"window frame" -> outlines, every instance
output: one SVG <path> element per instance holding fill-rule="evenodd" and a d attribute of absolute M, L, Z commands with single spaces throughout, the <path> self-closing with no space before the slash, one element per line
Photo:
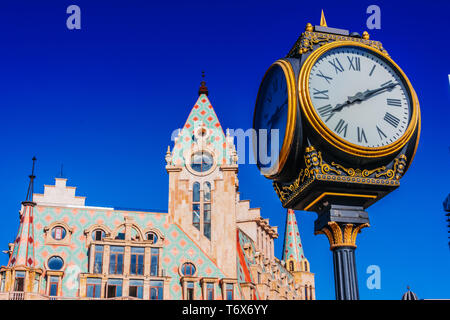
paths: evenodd
<path fill-rule="evenodd" d="M 194 263 L 190 261 L 187 261 L 183 263 L 180 268 L 180 272 L 183 277 L 195 277 L 196 273 L 197 273 L 197 269 Z M 190 273 L 186 273 L 188 265 L 189 267 L 190 265 L 189 271 L 190 269 Z M 193 269 L 193 273 L 192 271 Z"/>
<path fill-rule="evenodd" d="M 144 282 L 143 280 L 131 279 L 129 281 L 129 287 L 128 294 L 130 297 L 134 297 L 139 299 L 143 299 L 144 287 Z M 131 294 L 131 288 L 136 288 L 136 294 L 135 296 Z"/>
<path fill-rule="evenodd" d="M 149 300 L 164 300 L 164 281 L 162 280 L 150 280 L 149 287 Z M 152 299 L 152 289 L 155 289 L 156 291 L 156 299 Z M 161 292 L 161 298 L 160 295 L 159 295 Z M 157 283 L 159 283 L 158 284 L 154 284 Z M 159 285 L 160 282 L 161 285 Z"/>
<path fill-rule="evenodd" d="M 109 274 L 116 275 L 123 275 L 124 269 L 125 250 L 125 246 L 110 246 L 109 265 Z M 121 261 L 120 272 L 118 272 L 119 260 L 119 256 L 121 255 L 122 256 Z M 122 251 L 113 251 L 113 248 L 121 248 Z M 114 272 L 112 272 L 112 261 L 114 261 Z M 113 257 L 114 255 L 114 259 L 112 259 Z"/>
<path fill-rule="evenodd" d="M 53 240 L 60 241 L 64 240 L 66 237 L 68 232 L 67 231 L 63 226 L 59 225 L 55 226 L 50 230 L 50 232 L 51 236 Z M 58 229 L 59 230 L 61 231 L 60 236 L 61 237 L 56 237 Z"/>
<path fill-rule="evenodd" d="M 143 247 L 131 247 L 130 254 L 130 275 L 135 275 L 140 276 L 144 275 L 145 263 L 145 248 Z M 133 257 L 135 257 L 134 266 L 133 263 Z M 142 261 L 140 265 L 139 261 L 140 257 Z M 138 250 L 142 252 L 135 252 Z"/>
<path fill-rule="evenodd" d="M 25 291 L 25 287 L 26 271 L 21 270 L 17 270 L 16 272 L 15 270 L 14 281 L 14 291 L 17 292 L 23 292 Z M 19 284 L 20 283 L 21 285 L 21 289 L 18 288 Z M 18 282 L 18 279 L 22 280 L 21 281 L 21 282 Z"/>
<path fill-rule="evenodd" d="M 86 283 L 86 297 L 93 298 L 101 298 L 101 294 L 102 280 L 101 278 L 87 278 Z M 89 288 L 91 287 L 93 288 L 92 292 L 93 294 L 91 297 L 89 294 Z M 88 283 L 91 281 L 93 283 Z M 96 296 L 97 294 L 98 291 L 98 296 Z M 94 282 L 95 280 L 95 284 Z"/>

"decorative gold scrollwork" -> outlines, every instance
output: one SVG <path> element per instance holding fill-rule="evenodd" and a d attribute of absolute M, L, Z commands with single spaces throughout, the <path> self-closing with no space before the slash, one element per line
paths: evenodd
<path fill-rule="evenodd" d="M 304 160 L 304 168 L 301 169 L 297 177 L 293 182 L 286 184 L 274 182 L 274 188 L 278 196 L 282 202 L 284 204 L 293 197 L 301 192 L 316 179 L 321 180 L 380 185 L 399 185 L 399 181 L 405 171 L 407 159 L 404 154 L 399 155 L 393 162 L 392 168 L 388 168 L 383 166 L 374 169 L 360 168 L 347 168 L 342 165 L 335 162 L 328 163 L 324 160 L 320 151 L 316 150 L 314 146 L 310 146 L 305 149 Z"/>
<path fill-rule="evenodd" d="M 378 50 L 383 54 L 388 55 L 387 52 L 379 41 L 375 41 L 363 38 L 358 38 L 347 36 L 338 35 L 326 33 L 315 32 L 311 30 L 310 31 L 306 31 L 302 34 L 288 54 L 287 57 L 292 57 L 306 53 L 314 50 L 314 46 L 321 46 L 327 43 L 335 41 L 350 41 L 359 42 L 370 46 Z"/>

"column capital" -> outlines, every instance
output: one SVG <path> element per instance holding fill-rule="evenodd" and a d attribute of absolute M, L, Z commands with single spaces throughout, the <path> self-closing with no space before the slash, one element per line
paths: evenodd
<path fill-rule="evenodd" d="M 356 206 L 349 206 L 330 204 L 318 213 L 318 217 L 315 223 L 315 234 L 325 234 L 330 242 L 330 250 L 340 247 L 349 247 L 356 248 L 356 238 L 361 229 L 370 226 L 369 223 L 368 213 L 362 209 L 364 207 Z"/>
<path fill-rule="evenodd" d="M 356 248 L 356 239 L 357 235 L 361 230 L 362 228 L 369 227 L 369 223 L 356 224 L 348 223 L 338 223 L 334 221 L 329 221 L 327 225 L 320 230 L 316 230 L 314 234 L 325 234 L 329 240 L 330 246 L 330 251 L 338 247 L 351 247 Z"/>

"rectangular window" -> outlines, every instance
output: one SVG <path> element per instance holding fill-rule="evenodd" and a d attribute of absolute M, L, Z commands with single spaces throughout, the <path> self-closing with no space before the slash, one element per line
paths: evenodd
<path fill-rule="evenodd" d="M 206 286 L 206 300 L 214 300 L 214 283 L 207 283 Z"/>
<path fill-rule="evenodd" d="M 204 229 L 203 231 L 206 238 L 211 239 L 211 204 L 207 203 L 209 204 L 204 204 Z"/>
<path fill-rule="evenodd" d="M 87 281 L 87 286 L 86 290 L 87 294 L 87 297 L 96 298 L 100 298 L 101 296 L 101 279 L 99 278 L 88 278 Z"/>
<path fill-rule="evenodd" d="M 150 281 L 150 300 L 163 300 L 163 281 Z"/>
<path fill-rule="evenodd" d="M 122 280 L 120 279 L 109 279 L 107 283 L 107 298 L 121 297 L 122 295 Z"/>
<path fill-rule="evenodd" d="M 104 247 L 100 245 L 95 245 L 94 248 L 94 268 L 93 273 L 101 274 L 102 273 L 103 261 L 103 255 Z"/>
<path fill-rule="evenodd" d="M 187 282 L 186 296 L 186 300 L 194 300 L 194 283 L 192 282 Z"/>
<path fill-rule="evenodd" d="M 123 272 L 123 263 L 124 251 L 124 247 L 118 247 L 112 246 L 110 250 L 111 250 L 110 256 L 109 271 L 110 274 L 122 274 Z"/>
<path fill-rule="evenodd" d="M 57 296 L 58 294 L 59 281 L 59 277 L 53 276 L 50 277 L 49 288 L 49 296 Z"/>
<path fill-rule="evenodd" d="M 144 286 L 143 280 L 130 280 L 129 285 L 129 296 L 134 297 L 141 299 L 143 298 L 143 284 Z"/>
<path fill-rule="evenodd" d="M 233 300 L 234 296 L 233 284 L 226 284 L 226 300 Z"/>
<path fill-rule="evenodd" d="M 15 282 L 14 291 L 24 291 L 25 276 L 25 272 L 23 271 L 16 271 L 15 274 Z"/>
<path fill-rule="evenodd" d="M 131 253 L 130 274 L 133 275 L 143 275 L 144 269 L 144 257 L 145 249 L 143 248 L 132 247 L 131 249 Z"/>
<path fill-rule="evenodd" d="M 159 248 L 151 248 L 151 258 L 150 275 L 153 276 L 158 276 L 159 262 Z"/>

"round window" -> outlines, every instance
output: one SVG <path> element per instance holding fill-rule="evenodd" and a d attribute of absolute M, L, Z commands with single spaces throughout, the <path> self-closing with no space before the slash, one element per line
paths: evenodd
<path fill-rule="evenodd" d="M 187 262 L 182 265 L 181 271 L 184 276 L 193 276 L 195 274 L 196 270 L 195 266 L 191 263 Z"/>
<path fill-rule="evenodd" d="M 48 261 L 48 268 L 51 270 L 61 270 L 64 264 L 64 262 L 62 258 L 58 256 L 52 256 Z"/>
<path fill-rule="evenodd" d="M 66 234 L 66 229 L 60 226 L 59 226 L 52 228 L 51 234 L 53 238 L 53 239 L 57 240 L 61 240 L 65 238 Z"/>
<path fill-rule="evenodd" d="M 190 165 L 192 169 L 198 172 L 205 172 L 211 169 L 214 163 L 213 158 L 211 154 L 207 152 L 195 152 L 191 157 L 191 161 Z"/>

